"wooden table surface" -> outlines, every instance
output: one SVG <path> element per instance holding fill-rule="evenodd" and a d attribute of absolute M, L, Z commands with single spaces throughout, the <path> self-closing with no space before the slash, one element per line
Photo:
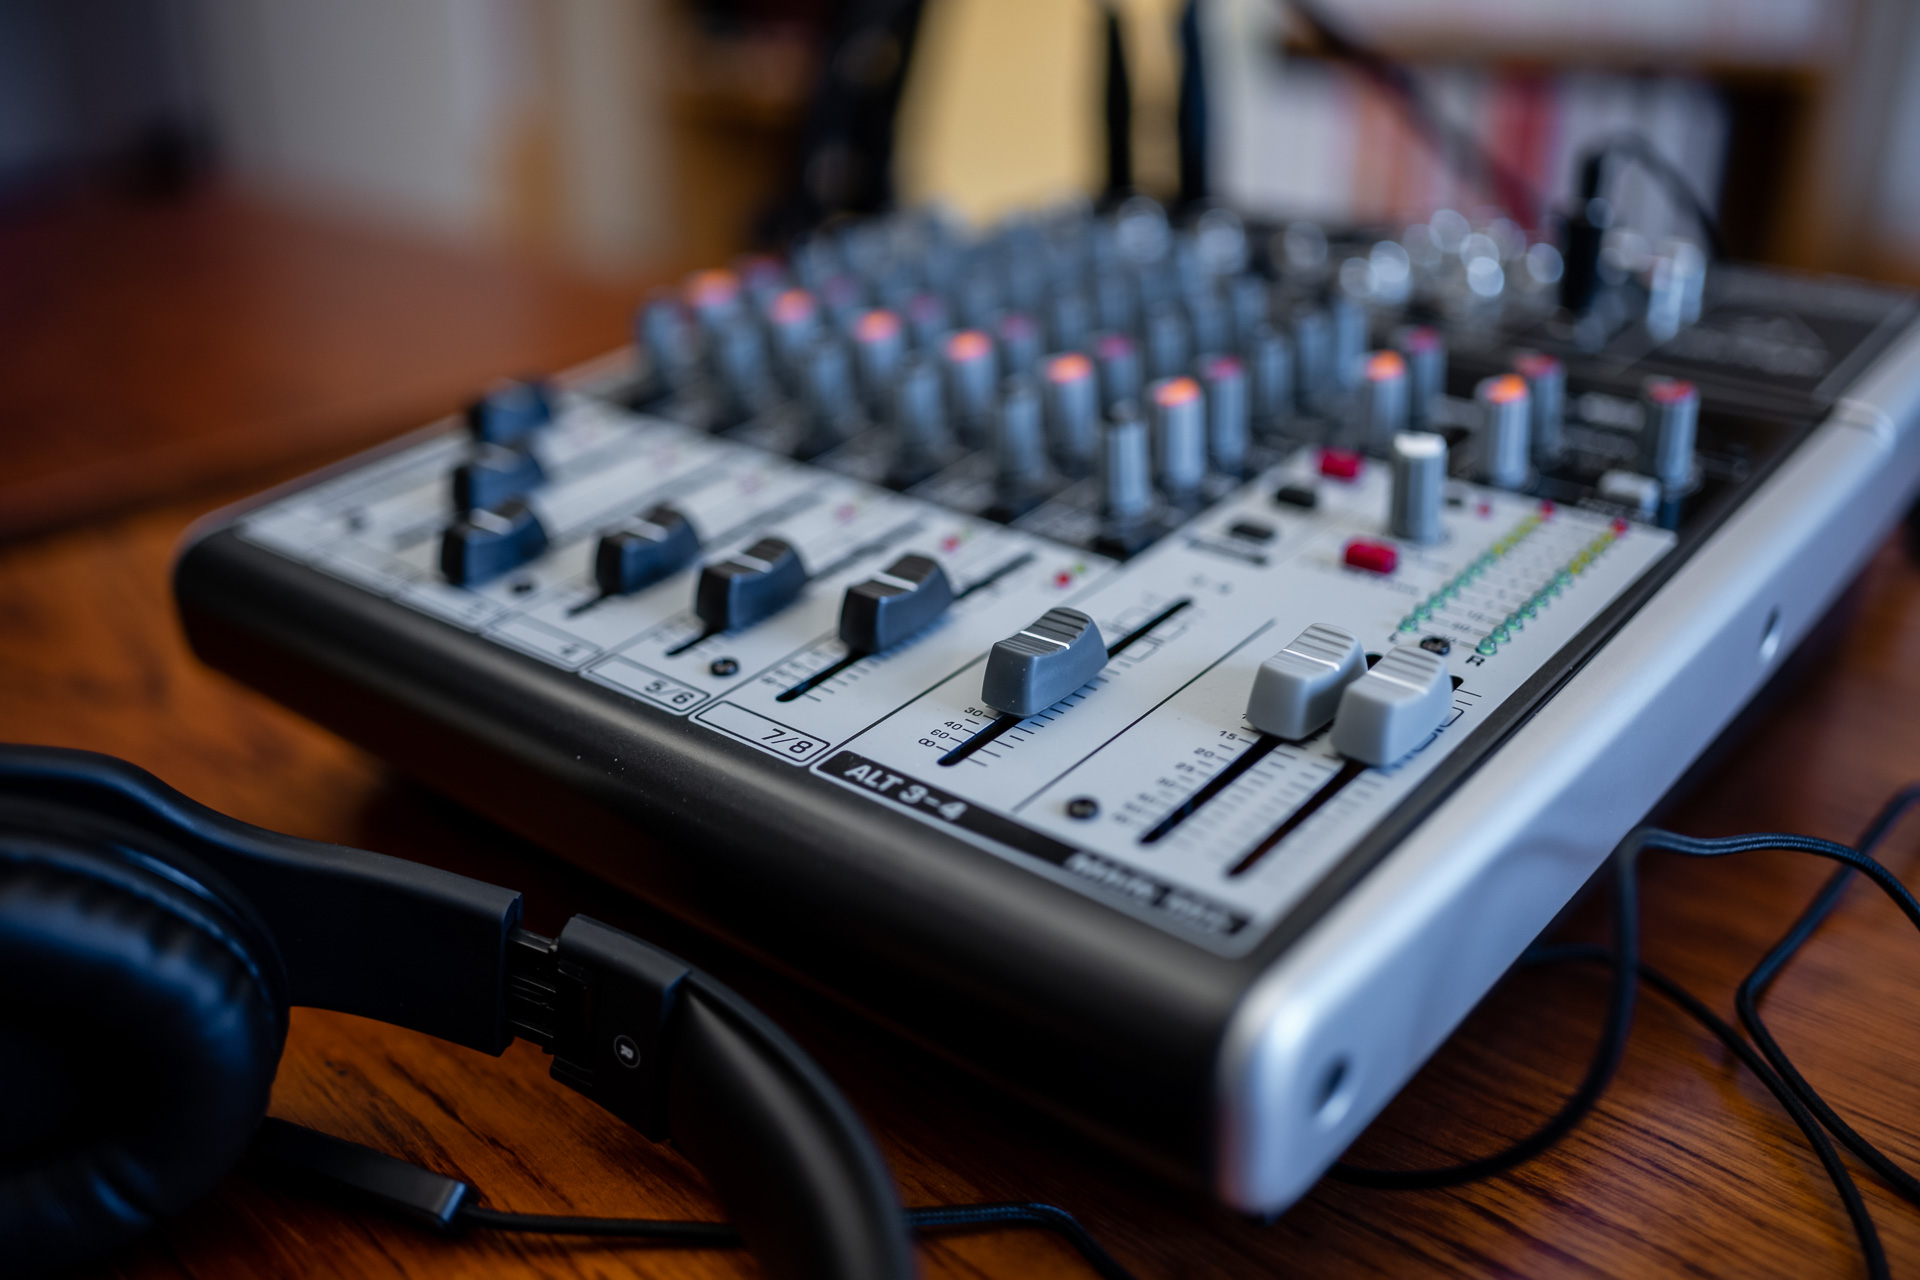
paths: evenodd
<path fill-rule="evenodd" d="M 830 1004 L 745 964 L 401 778 L 370 756 L 195 663 L 183 644 L 166 586 L 171 549 L 190 520 L 268 477 L 256 458 L 248 478 L 0 544 L 0 738 L 89 748 L 125 756 L 202 801 L 254 823 L 450 866 L 527 892 L 532 927 L 550 929 L 581 909 L 657 938 L 732 980 L 819 1056 L 872 1126 L 908 1204 L 1038 1198 L 1069 1208 L 1141 1277 L 1277 1275 L 1850 1275 L 1861 1269 L 1845 1219 L 1818 1166 L 1768 1094 L 1695 1025 L 1648 998 L 1619 1077 L 1594 1116 L 1556 1149 L 1513 1174 L 1456 1191 L 1390 1194 L 1325 1183 L 1274 1224 L 1249 1223 L 1153 1177 Z M 297 1010 L 271 1111 L 471 1180 L 491 1206 L 528 1211 L 713 1218 L 719 1210 L 692 1169 L 546 1079 L 547 1059 L 524 1043 L 495 1059 L 342 1015 Z M 1891 543 L 1862 580 L 1850 629 L 1667 817 L 1679 829 L 1704 835 L 1778 827 L 1851 839 L 1884 795 L 1920 774 L 1920 574 Z M 478 1235 L 452 1242 L 367 1214 L 263 1188 L 236 1174 L 188 1214 L 86 1274 L 146 1277 L 283 1275 L 701 1277 L 758 1274 L 744 1254 Z M 1802 1067 L 1860 1127 L 1908 1164 L 1920 1159 L 1920 940 L 1878 896 L 1859 886 L 1770 998 L 1773 1025 Z M 1499 987 L 1354 1149 L 1370 1164 L 1424 1164 L 1484 1151 L 1529 1128 L 1578 1078 L 1601 1018 L 1604 978 L 1570 968 L 1518 974 Z M 1760 854 L 1708 863 L 1651 855 L 1644 870 L 1649 959 L 1730 1014 L 1732 987 L 1827 873 L 1792 854 Z M 420 351 L 415 386 L 507 372 L 566 341 L 529 319 L 525 351 L 503 350 L 494 369 L 413 332 L 424 301 L 405 316 L 381 312 L 377 287 L 326 304 L 364 320 L 368 351 L 306 369 L 267 308 L 245 340 L 339 405 L 364 394 L 361 373 L 395 368 L 394 352 Z M 1044 1232 L 1003 1231 L 929 1242 L 920 1253 L 927 1276 L 1088 1276 L 1077 1255 Z M 89 300 L 56 295 L 100 286 L 87 276 L 43 284 L 66 330 L 42 335 L 43 369 L 13 364 L 48 422 L 57 422 L 66 379 L 98 341 Z M 196 416 L 245 398 L 248 362 L 210 353 L 204 376 L 163 380 L 154 412 L 209 440 L 231 425 Z M 1920 1267 L 1920 1218 L 1861 1174 L 1897 1274 Z M 1884 855 L 1901 873 L 1914 873 L 1920 820 L 1898 831 Z M 1571 936 L 1602 936 L 1605 916 L 1589 905 L 1566 926 Z M 119 304 L 145 316 L 174 300 L 137 294 Z M 335 451 L 367 430 L 342 422 Z M 74 390 L 82 403 L 110 401 L 98 387 Z M 619 341 L 619 319 L 609 317 L 600 346 Z M 211 280 L 209 293 L 258 284 Z"/>

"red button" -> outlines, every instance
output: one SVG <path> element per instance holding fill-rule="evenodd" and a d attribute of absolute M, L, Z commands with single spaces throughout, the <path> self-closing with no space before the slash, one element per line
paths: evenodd
<path fill-rule="evenodd" d="M 1356 478 L 1359 473 L 1362 462 L 1361 454 L 1356 451 L 1330 448 L 1321 449 L 1320 460 L 1320 473 L 1326 477 L 1349 480 Z"/>
<path fill-rule="evenodd" d="M 1347 544 L 1343 558 L 1348 566 L 1382 574 L 1392 573 L 1397 568 L 1398 550 L 1392 545 L 1364 539 L 1355 539 Z"/>

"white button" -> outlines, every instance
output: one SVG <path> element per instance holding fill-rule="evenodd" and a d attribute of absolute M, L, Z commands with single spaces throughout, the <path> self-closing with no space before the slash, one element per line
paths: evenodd
<path fill-rule="evenodd" d="M 1612 470 L 1601 474 L 1596 485 L 1596 491 L 1601 498 L 1626 508 L 1643 517 L 1651 517 L 1657 508 L 1662 492 L 1660 482 L 1652 477 L 1622 470 Z"/>
<path fill-rule="evenodd" d="M 1352 634 L 1327 624 L 1313 624 L 1285 648 L 1263 663 L 1256 675 L 1247 710 L 1247 718 L 1256 729 L 1287 739 L 1302 739 L 1318 731 L 1334 717 L 1343 689 L 1366 671 L 1360 642 Z"/>
<path fill-rule="evenodd" d="M 1333 748 L 1346 757 L 1376 766 L 1395 762 L 1418 745 L 1444 721 L 1452 700 L 1452 686 L 1446 663 L 1439 655 L 1415 647 L 1395 646 L 1342 694 L 1331 738 Z"/>

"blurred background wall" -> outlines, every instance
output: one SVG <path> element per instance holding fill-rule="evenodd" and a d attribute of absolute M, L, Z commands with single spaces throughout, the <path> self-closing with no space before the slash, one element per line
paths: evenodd
<path fill-rule="evenodd" d="M 454 239 L 513 245 L 607 274 L 721 258 L 751 242 L 770 202 L 793 183 L 809 95 L 831 33 L 857 0 L 7 0 L 0 0 L 0 201 L 15 209 L 89 181 L 153 194 L 208 176 L 269 198 Z M 1418 68 L 1452 118 L 1483 136 L 1551 202 L 1564 195 L 1584 141 L 1625 126 L 1651 137 L 1719 208 L 1736 251 L 1787 264 L 1920 281 L 1920 20 L 1910 0 L 1450 0 L 1318 0 L 1327 17 Z M 1092 0 L 928 0 L 902 102 L 898 189 L 984 219 L 1018 203 L 1099 187 L 1100 10 Z M 1254 212 L 1391 219 L 1482 199 L 1411 133 L 1379 91 L 1306 37 L 1281 0 L 1213 0 L 1205 9 L 1218 190 Z M 1116 0 L 1130 36 L 1138 179 L 1149 190 L 1173 186 L 1174 0 Z M 1626 199 L 1645 226 L 1666 216 L 1653 191 L 1628 183 Z"/>

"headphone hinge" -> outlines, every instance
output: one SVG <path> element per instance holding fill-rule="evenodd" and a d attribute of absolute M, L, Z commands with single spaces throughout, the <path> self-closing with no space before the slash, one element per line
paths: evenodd
<path fill-rule="evenodd" d="M 692 971 L 684 961 L 625 932 L 577 915 L 555 940 L 514 928 L 507 945 L 507 1020 L 513 1032 L 539 1044 L 553 1057 L 551 1077 L 587 1096 L 655 1141 L 667 1140 L 666 1069 L 668 1026 L 682 980 Z"/>

